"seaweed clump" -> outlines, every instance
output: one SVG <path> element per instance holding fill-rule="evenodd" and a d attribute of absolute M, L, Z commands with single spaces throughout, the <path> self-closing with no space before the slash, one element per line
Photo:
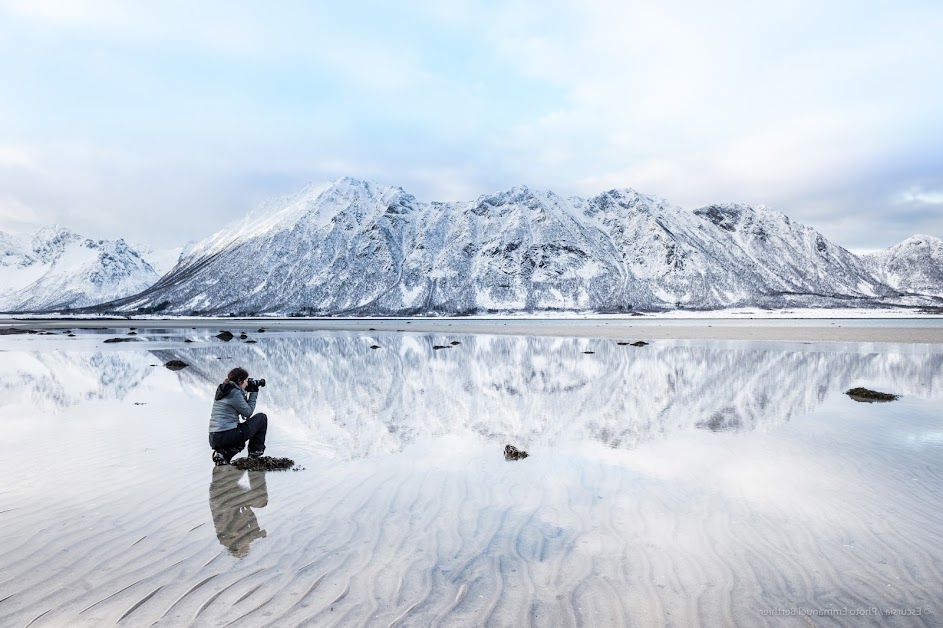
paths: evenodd
<path fill-rule="evenodd" d="M 504 453 L 505 459 L 509 461 L 520 460 L 528 457 L 529 456 L 528 452 L 518 449 L 512 445 L 508 444 L 504 449 Z"/>
<path fill-rule="evenodd" d="M 844 393 L 850 396 L 853 400 L 863 402 L 881 402 L 892 401 L 898 399 L 899 395 L 876 391 L 862 387 L 857 387 L 849 390 Z"/>
<path fill-rule="evenodd" d="M 254 471 L 300 470 L 300 467 L 295 467 L 295 462 L 291 459 L 274 457 L 263 456 L 256 458 L 250 458 L 246 457 L 237 459 L 231 461 L 231 465 L 241 470 Z"/>

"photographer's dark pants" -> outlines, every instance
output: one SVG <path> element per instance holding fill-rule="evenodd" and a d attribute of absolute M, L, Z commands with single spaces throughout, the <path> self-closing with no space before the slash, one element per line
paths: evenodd
<path fill-rule="evenodd" d="M 265 449 L 265 440 L 267 428 L 267 415 L 263 413 L 257 413 L 233 429 L 221 432 L 209 432 L 209 443 L 212 449 L 222 451 L 230 459 L 237 454 L 242 451 L 248 440 L 248 450 L 250 455 L 261 455 Z"/>

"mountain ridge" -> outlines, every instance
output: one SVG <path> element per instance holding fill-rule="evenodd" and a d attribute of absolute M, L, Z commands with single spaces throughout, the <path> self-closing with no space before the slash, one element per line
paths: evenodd
<path fill-rule="evenodd" d="M 0 309 L 7 311 L 42 311 L 93 306 L 99 303 L 135 294 L 153 284 L 160 276 L 135 248 L 130 246 L 123 240 L 95 240 L 86 238 L 60 225 L 42 227 L 30 236 L 17 236 L 0 232 L 0 269 L 4 278 L 0 284 Z"/>
<path fill-rule="evenodd" d="M 629 188 L 604 191 L 592 197 L 565 196 L 520 185 L 464 202 L 422 202 L 401 188 L 345 177 L 325 185 L 310 184 L 296 193 L 270 200 L 254 213 L 185 248 L 171 270 L 138 293 L 86 308 L 95 312 L 213 315 L 454 315 L 502 312 L 591 311 L 612 313 L 680 308 L 705 309 L 751 306 L 775 308 L 887 305 L 926 306 L 943 304 L 943 249 L 932 236 L 916 236 L 926 247 L 903 243 L 878 254 L 858 257 L 814 230 L 771 208 L 734 203 L 714 204 L 689 210 Z M 924 265 L 907 281 L 906 264 Z"/>
<path fill-rule="evenodd" d="M 224 229 L 196 245 L 175 269 L 145 293 L 110 305 L 117 312 L 159 311 L 171 314 L 386 315 L 557 311 L 566 310 L 613 312 L 683 308 L 712 309 L 753 305 L 765 307 L 824 306 L 900 301 L 900 292 L 880 281 L 863 261 L 814 230 L 762 205 L 716 204 L 689 210 L 631 189 L 609 190 L 589 198 L 569 197 L 520 185 L 466 202 L 421 202 L 401 188 L 344 177 L 327 186 L 310 186 L 237 226 Z"/>

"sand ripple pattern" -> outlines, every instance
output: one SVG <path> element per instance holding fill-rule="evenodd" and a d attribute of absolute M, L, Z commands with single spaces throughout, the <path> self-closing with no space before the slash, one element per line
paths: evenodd
<path fill-rule="evenodd" d="M 26 626 L 99 625 L 408 626 L 576 626 L 672 624 L 682 626 L 802 625 L 801 618 L 764 618 L 760 610 L 792 607 L 936 607 L 943 582 L 939 550 L 943 545 L 943 502 L 923 489 L 943 482 L 939 467 L 902 470 L 902 475 L 920 474 L 909 493 L 848 488 L 861 483 L 879 490 L 892 480 L 875 476 L 872 469 L 893 460 L 857 460 L 851 448 L 840 462 L 851 466 L 844 483 L 830 488 L 853 492 L 836 508 L 819 494 L 761 504 L 696 483 L 669 485 L 626 467 L 557 458 L 511 464 L 482 452 L 457 462 L 444 455 L 411 462 L 400 457 L 366 465 L 338 464 L 295 475 L 211 488 L 209 505 L 168 501 L 155 510 L 142 503 L 123 503 L 122 511 L 141 513 L 112 526 L 104 519 L 69 520 L 54 509 L 31 514 L 4 513 L 3 525 L 20 531 L 14 540 L 5 534 L 0 592 L 0 624 Z M 242 516 L 249 509 L 266 528 L 266 535 L 254 534 Z M 863 625 L 858 617 L 818 619 L 817 625 Z M 934 625 L 932 615 L 924 624 L 902 621 L 895 625 Z M 213 516 L 217 526 L 194 525 Z M 27 524 L 41 520 L 45 527 L 31 530 Z"/>

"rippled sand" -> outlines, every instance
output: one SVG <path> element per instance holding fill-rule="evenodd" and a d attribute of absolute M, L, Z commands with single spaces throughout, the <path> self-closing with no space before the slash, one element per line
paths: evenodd
<path fill-rule="evenodd" d="M 185 347 L 173 333 L 102 349 L 101 338 L 20 338 L 0 343 L 5 438 L 0 443 L 0 626 L 201 625 L 686 626 L 939 625 L 943 579 L 943 355 L 917 349 L 872 351 L 850 344 L 837 351 L 793 345 L 779 349 L 662 343 L 647 349 L 592 345 L 580 340 L 463 337 L 452 350 L 433 351 L 434 338 L 378 331 L 381 336 L 272 334 L 253 345 L 222 344 L 205 335 Z M 233 360 L 269 377 L 258 408 L 273 417 L 268 454 L 290 456 L 306 468 L 296 472 L 253 473 L 211 466 L 204 433 L 213 377 Z M 861 380 L 905 394 L 893 404 L 858 404 L 841 394 L 848 382 Z M 508 441 L 531 450 L 529 459 L 506 462 L 501 451 Z M 183 357 L 192 367 L 176 372 L 148 365 Z"/>

